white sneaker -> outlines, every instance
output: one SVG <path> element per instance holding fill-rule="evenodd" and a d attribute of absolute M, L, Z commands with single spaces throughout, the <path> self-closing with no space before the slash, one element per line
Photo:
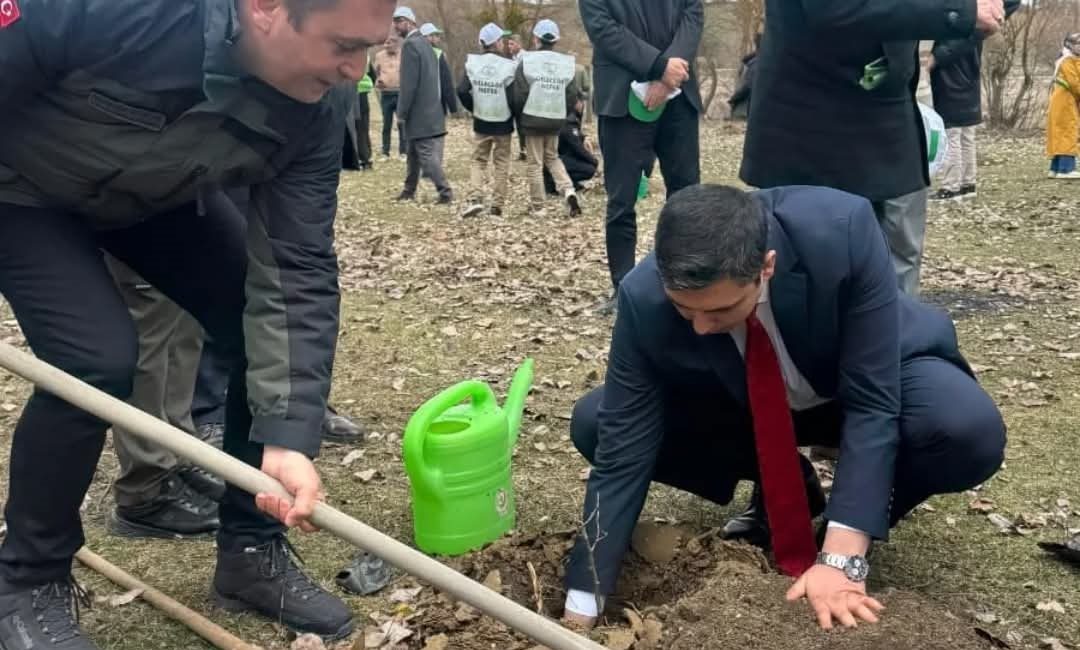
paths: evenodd
<path fill-rule="evenodd" d="M 479 203 L 470 203 L 462 210 L 461 215 L 463 217 L 470 217 L 475 216 L 484 211 L 484 205 Z"/>
<path fill-rule="evenodd" d="M 1051 179 L 1055 179 L 1058 177 L 1058 173 L 1053 171 L 1051 171 L 1047 173 L 1047 178 Z"/>
<path fill-rule="evenodd" d="M 1080 170 L 1076 170 L 1066 173 L 1058 173 L 1056 176 L 1057 179 L 1062 180 L 1080 180 Z"/>

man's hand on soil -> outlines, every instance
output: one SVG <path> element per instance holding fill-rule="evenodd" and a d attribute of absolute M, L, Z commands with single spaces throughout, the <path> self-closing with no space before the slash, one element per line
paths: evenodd
<path fill-rule="evenodd" d="M 794 601 L 804 597 L 809 601 L 817 616 L 819 624 L 824 630 L 832 629 L 834 620 L 846 627 L 855 627 L 859 621 L 875 623 L 879 620 L 877 615 L 885 608 L 879 601 L 866 595 L 865 584 L 850 581 L 842 571 L 825 565 L 815 565 L 806 571 L 787 592 L 787 601 Z"/>
<path fill-rule="evenodd" d="M 591 630 L 596 624 L 596 617 L 586 616 L 569 611 L 565 611 L 562 618 L 564 625 L 570 629 L 584 631 Z"/>
<path fill-rule="evenodd" d="M 300 452 L 280 447 L 266 445 L 263 452 L 262 471 L 280 482 L 293 497 L 292 501 L 273 494 L 263 493 L 256 495 L 256 505 L 262 511 L 281 521 L 288 527 L 299 527 L 306 532 L 314 532 L 318 530 L 309 520 L 314 510 L 315 503 L 324 499 L 320 477 L 311 460 Z"/>

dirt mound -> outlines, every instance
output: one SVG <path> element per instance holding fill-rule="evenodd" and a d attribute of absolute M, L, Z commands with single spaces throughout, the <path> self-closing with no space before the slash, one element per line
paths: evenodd
<path fill-rule="evenodd" d="M 762 554 L 751 547 L 723 542 L 708 533 L 693 535 L 682 529 L 672 533 L 657 528 L 650 542 L 636 535 L 634 550 L 627 554 L 617 594 L 607 602 L 604 625 L 592 633 L 594 640 L 618 650 L 691 650 L 731 648 L 758 648 L 774 650 L 827 648 L 881 650 L 935 649 L 980 650 L 988 647 L 975 633 L 973 629 L 917 596 L 894 591 L 881 597 L 888 610 L 880 624 L 829 633 L 818 629 L 806 603 L 787 604 L 783 595 L 791 581 L 770 570 Z M 556 619 L 562 614 L 564 565 L 575 533 L 565 532 L 541 536 L 507 538 L 473 554 L 450 560 L 449 565 L 529 608 Z M 535 643 L 450 597 L 424 589 L 411 605 L 407 623 L 414 633 L 402 646 L 414 650 L 441 648 L 460 650 L 527 650 L 539 648 Z"/>

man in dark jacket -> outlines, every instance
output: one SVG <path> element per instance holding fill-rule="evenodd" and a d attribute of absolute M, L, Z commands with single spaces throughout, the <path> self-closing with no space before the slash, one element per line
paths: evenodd
<path fill-rule="evenodd" d="M 928 176 L 926 144 L 914 91 L 918 81 L 918 39 L 969 38 L 977 29 L 985 34 L 996 30 L 1005 16 L 1001 0 L 938 0 L 916 3 L 905 0 L 840 0 L 816 4 L 767 0 L 764 38 L 758 59 L 740 178 L 751 186 L 766 187 L 800 184 L 829 186 L 864 196 L 872 201 L 892 251 L 901 290 L 916 295 L 925 229 Z"/>
<path fill-rule="evenodd" d="M 446 119 L 440 86 L 439 60 L 427 39 L 417 29 L 415 14 L 407 7 L 398 7 L 394 13 L 394 28 L 404 40 L 401 53 L 400 91 L 397 109 L 399 120 L 404 123 L 404 133 L 407 143 L 407 171 L 403 189 L 397 200 L 414 200 L 421 173 L 433 182 L 439 193 L 438 205 L 449 205 L 453 199 L 452 189 L 443 172 L 440 152 L 446 133 Z"/>
<path fill-rule="evenodd" d="M 977 30 L 986 34 L 997 30 L 1004 19 L 1002 0 L 945 0 L 916 3 L 905 0 L 840 0 L 816 5 L 767 0 L 765 32 L 758 59 L 741 172 L 743 182 L 762 188 L 790 185 L 820 185 L 844 190 L 870 199 L 887 239 L 901 290 L 916 295 L 926 218 L 928 171 L 926 141 L 914 94 L 918 80 L 918 38 L 968 38 Z M 748 511 L 729 522 L 724 532 L 731 538 L 759 539 L 766 525 L 760 490 L 755 489 Z"/>
<path fill-rule="evenodd" d="M 483 212 L 485 195 L 489 186 L 491 190 L 490 211 L 493 216 L 500 216 L 505 202 L 511 164 L 512 135 L 514 131 L 514 121 L 510 106 L 509 91 L 516 72 L 516 63 L 505 56 L 505 31 L 494 23 L 488 23 L 479 31 L 478 40 L 483 54 L 470 54 L 467 59 L 463 77 L 457 91 L 462 105 L 473 114 L 474 141 L 475 145 L 472 157 L 469 200 L 461 216 L 474 216 Z M 489 183 L 489 165 L 492 179 Z"/>
<path fill-rule="evenodd" d="M 605 184 L 608 196 L 606 220 L 606 242 L 609 271 L 615 288 L 635 264 L 636 246 L 636 199 L 642 173 L 654 156 L 659 159 L 668 194 L 699 181 L 699 117 L 703 107 L 693 66 L 704 26 L 703 0 L 678 0 L 660 3 L 654 0 L 581 0 L 579 5 L 583 23 L 594 48 L 593 67 L 595 106 L 599 118 L 598 137 L 605 164 Z M 628 113 L 628 100 L 633 82 L 650 82 L 649 90 L 652 106 L 659 106 L 675 89 L 682 93 L 668 102 L 658 120 L 643 123 Z"/>
<path fill-rule="evenodd" d="M 737 80 L 736 87 L 728 101 L 730 112 L 729 120 L 745 120 L 748 116 L 750 100 L 752 93 L 754 73 L 756 67 L 757 53 L 760 48 L 762 34 L 758 32 L 754 38 L 754 49 L 742 58 Z"/>
<path fill-rule="evenodd" d="M 982 121 L 981 84 L 981 59 L 984 36 L 978 32 L 968 37 L 938 40 L 934 43 L 929 60 L 930 77 L 934 109 L 942 118 L 948 135 L 948 153 L 941 172 L 941 188 L 930 197 L 939 201 L 976 196 L 976 128 Z M 1020 0 L 1005 0 L 1006 16 L 1010 15 L 1020 6 Z"/>
<path fill-rule="evenodd" d="M 931 495 L 965 490 L 986 480 L 1003 462 L 1005 424 L 991 397 L 979 386 L 958 348 L 956 332 L 948 315 L 898 292 L 888 250 L 867 200 L 829 188 L 791 187 L 748 193 L 727 186 L 701 185 L 684 189 L 669 198 L 658 221 L 655 252 L 641 262 L 622 282 L 605 383 L 578 401 L 570 423 L 573 442 L 593 467 L 584 497 L 583 520 L 591 521 L 572 552 L 566 573 L 568 619 L 590 625 L 599 611 L 594 592 L 613 593 L 621 562 L 652 481 L 662 482 L 722 504 L 729 502 L 739 479 L 760 476 L 765 483 L 777 567 L 796 580 L 787 599 L 808 598 L 822 628 L 876 621 L 881 604 L 866 595 L 867 551 L 872 539 L 886 539 L 890 528 Z M 796 444 L 818 444 L 839 448 L 840 458 L 827 508 L 817 484 L 802 475 Z M 828 523 L 819 555 L 810 518 L 823 509 Z M 807 487 L 815 487 L 816 498 L 807 500 Z"/>
<path fill-rule="evenodd" d="M 585 135 L 582 129 L 582 121 L 586 103 L 585 97 L 581 97 L 575 104 L 574 109 L 567 117 L 566 121 L 559 133 L 558 146 L 558 154 L 576 191 L 583 189 L 586 182 L 594 178 L 599 166 L 599 161 L 585 143 Z M 549 194 L 557 194 L 556 185 L 549 172 L 545 169 L 544 176 L 545 191 Z"/>
<path fill-rule="evenodd" d="M 299 630 L 340 638 L 352 631 L 350 608 L 302 573 L 288 551 L 284 526 L 305 526 L 323 490 L 311 458 L 318 453 L 338 327 L 337 262 L 332 241 L 342 140 L 351 93 L 345 82 L 356 82 L 366 70 L 366 48 L 382 39 L 394 4 L 390 0 L 286 1 L 282 4 L 203 0 L 8 0 L 15 13 L 0 25 L 0 278 L 0 285 L 35 356 L 122 400 L 130 395 L 137 348 L 133 324 L 101 257 L 103 248 L 192 314 L 232 359 L 224 451 L 276 478 L 295 496 L 293 502 L 268 494 L 252 496 L 230 485 L 222 504 L 212 602 L 235 611 L 256 611 Z M 79 510 L 97 465 L 108 424 L 43 391 L 36 391 L 25 406 L 12 437 L 6 536 L 0 549 L 0 647 L 22 650 L 92 650 L 74 617 L 71 559 L 84 542 Z M 250 212 L 230 218 L 216 214 L 221 187 L 253 186 Z"/>

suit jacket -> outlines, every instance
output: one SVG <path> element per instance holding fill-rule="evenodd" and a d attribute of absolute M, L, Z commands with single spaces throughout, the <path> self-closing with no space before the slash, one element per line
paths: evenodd
<path fill-rule="evenodd" d="M 401 54 L 400 91 L 397 108 L 398 117 L 404 124 L 405 136 L 407 140 L 421 139 L 445 135 L 447 131 L 440 77 L 440 63 L 430 43 L 418 31 L 414 31 L 403 43 Z"/>
<path fill-rule="evenodd" d="M 899 293 L 889 251 L 869 201 L 828 188 L 790 187 L 756 192 L 769 224 L 769 248 L 777 252 L 776 272 L 770 283 L 770 306 L 791 359 L 819 396 L 836 400 L 843 413 L 840 456 L 826 518 L 853 526 L 877 538 L 887 537 L 894 468 L 899 440 L 901 360 L 930 355 L 947 360 L 971 373 L 959 351 L 952 321 L 947 315 Z M 704 403 L 731 403 L 749 410 L 743 359 L 729 334 L 699 336 L 674 308 L 665 293 L 653 254 L 645 258 L 622 282 L 602 404 L 598 416 L 598 444 L 585 498 L 586 517 L 601 502 L 600 528 L 608 533 L 595 552 L 602 590 L 610 594 L 645 495 L 640 482 L 649 482 L 664 433 L 664 394 L 700 396 Z M 569 587 L 594 591 L 585 548 L 579 543 L 573 554 L 567 577 Z M 734 489 L 734 477 L 716 476 L 715 481 L 728 481 Z"/>
<path fill-rule="evenodd" d="M 976 1 L 964 0 L 767 0 L 765 30 L 756 69 L 740 178 L 748 184 L 759 188 L 800 184 L 828 186 L 855 193 L 875 201 L 898 197 L 929 186 L 925 137 L 915 99 L 918 76 L 918 39 L 968 38 L 974 30 Z M 866 65 L 884 56 L 889 76 L 870 91 L 859 85 Z"/>
<path fill-rule="evenodd" d="M 683 92 L 696 111 L 702 112 L 701 96 L 693 66 L 701 39 L 704 22 L 703 0 L 580 0 L 579 6 L 584 26 L 593 45 L 593 87 L 596 113 L 601 116 L 626 117 L 630 83 L 661 79 L 670 57 L 682 58 L 691 63 L 691 77 L 682 86 Z"/>

